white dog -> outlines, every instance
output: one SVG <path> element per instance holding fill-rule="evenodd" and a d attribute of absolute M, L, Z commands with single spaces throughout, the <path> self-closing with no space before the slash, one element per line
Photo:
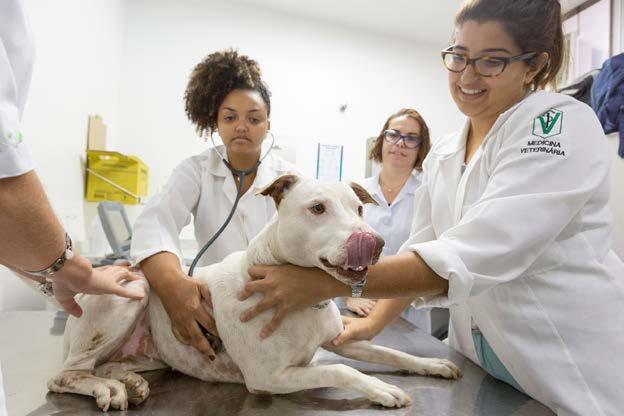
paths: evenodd
<path fill-rule="evenodd" d="M 373 402 L 388 407 L 404 406 L 410 404 L 410 397 L 399 388 L 340 364 L 308 366 L 317 348 L 321 346 L 345 357 L 389 365 L 416 374 L 458 378 L 461 372 L 453 363 L 442 359 L 419 358 L 365 341 L 348 342 L 337 348 L 328 343 L 343 330 L 339 311 L 333 302 L 290 314 L 272 336 L 262 340 L 258 337 L 261 329 L 272 317 L 273 311 L 267 311 L 248 323 L 239 322 L 239 314 L 261 300 L 260 294 L 241 302 L 236 297 L 249 277 L 247 270 L 251 265 L 291 263 L 307 267 L 319 267 L 348 285 L 365 279 L 367 266 L 377 261 L 384 241 L 362 220 L 362 204 L 375 201 L 360 185 L 339 183 L 328 185 L 286 174 L 277 179 L 260 193 L 273 196 L 279 212 L 250 244 L 248 250 L 231 254 L 220 263 L 198 269 L 197 277 L 205 282 L 210 289 L 217 328 L 226 350 L 211 361 L 192 347 L 179 343 L 172 333 L 170 320 L 159 298 L 153 293 L 141 300 L 131 300 L 111 295 L 94 296 L 84 295 L 78 300 L 85 313 L 81 319 L 69 318 L 65 333 L 65 361 L 63 370 L 47 383 L 51 391 L 62 393 L 68 392 L 94 396 L 101 410 L 128 408 L 128 403 L 139 404 L 149 395 L 148 384 L 137 372 L 170 366 L 186 374 L 208 381 L 244 383 L 249 391 L 280 394 L 321 387 L 333 387 L 356 390 L 364 394 Z M 144 279 L 128 283 L 149 289 L 148 282 Z"/>

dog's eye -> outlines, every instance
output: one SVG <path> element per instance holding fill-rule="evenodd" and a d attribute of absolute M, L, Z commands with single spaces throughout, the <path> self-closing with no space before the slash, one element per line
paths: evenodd
<path fill-rule="evenodd" d="M 363 208 L 362 206 L 358 206 L 358 214 L 361 218 L 363 215 Z"/>
<path fill-rule="evenodd" d="M 325 212 L 325 208 L 323 204 L 321 203 L 320 203 L 313 205 L 310 209 L 310 210 L 313 214 L 318 215 L 322 214 Z"/>

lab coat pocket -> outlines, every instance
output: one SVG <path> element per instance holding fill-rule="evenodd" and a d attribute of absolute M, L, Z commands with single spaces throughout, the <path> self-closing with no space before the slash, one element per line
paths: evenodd
<path fill-rule="evenodd" d="M 528 276 L 544 273 L 561 265 L 567 260 L 567 256 L 564 251 L 557 242 L 553 242 L 534 262 L 527 270 L 524 274 Z"/>

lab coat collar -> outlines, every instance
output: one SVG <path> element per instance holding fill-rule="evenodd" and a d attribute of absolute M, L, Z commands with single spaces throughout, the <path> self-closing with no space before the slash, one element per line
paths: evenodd
<path fill-rule="evenodd" d="M 251 188 L 254 192 L 267 186 L 275 177 L 272 167 L 273 165 L 273 160 L 272 155 L 269 154 L 261 163 L 257 171 L 256 176 Z M 207 169 L 212 175 L 225 178 L 232 178 L 233 176 L 231 172 L 223 162 L 220 156 L 213 147 L 206 152 L 209 153 L 205 163 Z M 224 145 L 218 146 L 218 149 L 224 156 L 226 151 Z M 230 182 L 227 179 L 224 184 Z"/>
<path fill-rule="evenodd" d="M 431 151 L 443 157 L 450 157 L 460 152 L 465 155 L 466 139 L 470 129 L 470 121 L 467 117 L 461 131 L 450 135 L 442 139 L 440 145 Z M 483 143 L 490 137 L 500 129 L 505 122 L 523 102 L 530 100 L 540 95 L 542 92 L 529 92 L 524 98 L 502 113 L 501 113 L 488 133 Z"/>
<path fill-rule="evenodd" d="M 395 201 L 396 202 L 403 198 L 404 195 L 413 195 L 421 182 L 421 177 L 422 173 L 413 169 L 412 173 L 401 190 Z M 369 190 L 369 193 L 379 201 L 385 201 L 385 198 L 381 189 L 380 182 L 380 173 L 378 173 L 371 177 L 364 179 L 361 183 L 365 188 Z"/>
<path fill-rule="evenodd" d="M 522 103 L 535 97 L 537 93 L 528 93 L 523 99 L 504 112 L 500 114 L 494 124 L 473 156 L 462 176 L 461 167 L 464 162 L 467 136 L 470 129 L 470 120 L 467 119 L 461 132 L 447 137 L 436 151 L 436 153 L 441 155 L 440 162 L 440 169 L 441 175 L 444 181 L 450 208 L 456 222 L 459 221 L 461 214 L 461 208 L 463 204 L 467 179 L 471 172 L 473 167 L 482 156 L 484 146 L 491 137 L 495 136 L 500 129 L 509 118 Z"/>
<path fill-rule="evenodd" d="M 436 154 L 440 155 L 444 159 L 452 156 L 460 152 L 463 154 L 465 153 L 466 142 L 466 138 L 468 134 L 470 127 L 470 120 L 467 118 L 461 131 L 452 134 L 442 139 L 440 145 L 435 147 L 431 151 Z"/>

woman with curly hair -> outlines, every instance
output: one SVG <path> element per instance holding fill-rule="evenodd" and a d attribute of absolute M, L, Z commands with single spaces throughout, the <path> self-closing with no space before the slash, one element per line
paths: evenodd
<path fill-rule="evenodd" d="M 214 321 L 204 308 L 202 300 L 209 301 L 208 292 L 196 281 L 188 277 L 182 269 L 183 260 L 179 236 L 182 229 L 193 220 L 195 236 L 198 246 L 202 247 L 222 225 L 236 198 L 238 178 L 223 163 L 220 154 L 224 155 L 235 170 L 247 170 L 253 168 L 261 158 L 261 146 L 269 131 L 270 92 L 261 78 L 261 72 L 257 62 L 232 50 L 212 53 L 193 69 L 185 94 L 186 112 L 202 138 L 217 133 L 222 138 L 223 145 L 182 161 L 174 170 L 164 190 L 150 200 L 134 225 L 131 254 L 134 263 L 140 265 L 152 288 L 158 294 L 172 322 L 172 330 L 179 341 L 193 346 L 210 357 L 215 354 L 199 326 L 216 333 Z M 232 252 L 246 249 L 249 243 L 275 213 L 275 206 L 272 198 L 254 195 L 256 191 L 276 177 L 294 170 L 292 166 L 270 153 L 253 173 L 244 177 L 239 205 L 231 222 L 216 241 L 203 255 L 200 265 L 216 263 Z"/>

